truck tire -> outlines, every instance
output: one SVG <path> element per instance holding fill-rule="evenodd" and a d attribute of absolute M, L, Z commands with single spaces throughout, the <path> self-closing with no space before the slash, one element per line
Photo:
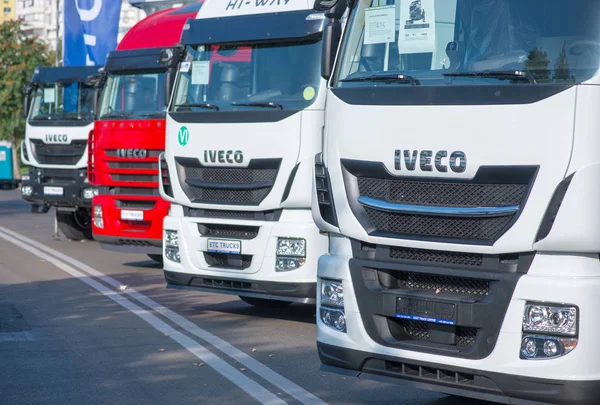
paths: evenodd
<path fill-rule="evenodd" d="M 148 257 L 152 260 L 158 263 L 163 264 L 163 256 L 158 254 L 148 254 Z"/>
<path fill-rule="evenodd" d="M 57 215 L 58 226 L 60 230 L 65 236 L 67 238 L 71 240 L 76 240 L 93 239 L 92 234 L 91 221 L 88 214 L 83 210 L 79 209 L 75 212 L 58 212 Z"/>
<path fill-rule="evenodd" d="M 286 307 L 292 303 L 288 301 L 275 300 L 251 297 L 239 296 L 240 299 L 248 304 L 249 304 L 258 308 L 269 309 L 275 309 L 282 308 Z"/>

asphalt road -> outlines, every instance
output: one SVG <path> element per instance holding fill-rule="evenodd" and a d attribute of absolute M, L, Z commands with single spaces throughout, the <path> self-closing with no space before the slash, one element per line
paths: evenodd
<path fill-rule="evenodd" d="M 32 215 L 17 191 L 0 190 L 0 404 L 281 404 L 482 405 L 487 403 L 418 390 L 406 385 L 392 385 L 322 372 L 316 350 L 314 307 L 295 305 L 279 310 L 263 310 L 252 307 L 232 296 L 165 289 L 161 266 L 140 255 L 124 254 L 105 251 L 95 241 L 73 242 L 53 236 L 53 213 Z"/>

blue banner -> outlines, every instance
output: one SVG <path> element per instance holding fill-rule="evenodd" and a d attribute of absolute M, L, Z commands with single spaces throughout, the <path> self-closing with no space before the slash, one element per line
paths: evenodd
<path fill-rule="evenodd" d="M 121 0 L 64 0 L 64 21 L 63 66 L 105 65 L 107 53 L 116 49 L 121 6 Z"/>

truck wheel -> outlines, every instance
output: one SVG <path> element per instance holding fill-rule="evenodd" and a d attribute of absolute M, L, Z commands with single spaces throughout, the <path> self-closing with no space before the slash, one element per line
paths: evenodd
<path fill-rule="evenodd" d="M 292 303 L 288 301 L 273 300 L 269 299 L 257 298 L 251 297 L 239 296 L 240 299 L 248 304 L 249 304 L 258 308 L 269 309 L 273 309 L 282 308 L 286 307 Z"/>
<path fill-rule="evenodd" d="M 148 254 L 148 257 L 152 260 L 158 263 L 163 264 L 163 257 L 162 255 L 154 254 Z"/>
<path fill-rule="evenodd" d="M 89 219 L 89 215 L 83 210 L 80 209 L 75 212 L 58 212 L 57 215 L 58 226 L 61 232 L 70 240 L 77 240 L 92 239 L 91 221 Z"/>

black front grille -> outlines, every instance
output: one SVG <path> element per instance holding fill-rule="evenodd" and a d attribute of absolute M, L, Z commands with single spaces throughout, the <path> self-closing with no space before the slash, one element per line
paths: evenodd
<path fill-rule="evenodd" d="M 146 210 L 150 210 L 154 208 L 157 202 L 150 200 L 151 201 L 145 200 L 116 200 L 115 203 L 118 208 L 133 209 Z"/>
<path fill-rule="evenodd" d="M 203 218 L 229 219 L 240 220 L 272 221 L 278 221 L 283 210 L 255 211 L 238 211 L 218 210 L 200 209 L 185 207 L 184 205 L 184 216 L 188 217 Z"/>
<path fill-rule="evenodd" d="M 117 244 L 129 246 L 144 247 L 153 247 L 154 245 L 147 241 L 131 239 L 119 239 Z"/>
<path fill-rule="evenodd" d="M 112 161 L 107 163 L 110 169 L 126 169 L 147 170 L 158 170 L 158 162 L 134 162 L 126 161 Z"/>
<path fill-rule="evenodd" d="M 191 285 L 192 286 L 203 287 L 201 286 L 220 288 L 237 289 L 244 290 L 248 290 L 252 289 L 251 283 L 238 281 L 218 279 L 212 279 L 204 278 L 199 280 L 202 282 L 196 282 L 197 279 L 193 279 Z"/>
<path fill-rule="evenodd" d="M 467 240 L 482 240 L 486 241 L 495 240 L 513 219 L 512 215 L 492 217 L 460 217 L 404 214 L 381 211 L 370 208 L 365 208 L 366 214 L 376 233 L 411 235 L 418 236 Z"/>
<path fill-rule="evenodd" d="M 258 235 L 259 227 L 255 226 L 239 226 L 235 225 L 213 224 L 198 224 L 198 229 L 201 235 L 209 237 L 242 239 L 247 240 L 254 239 Z"/>
<path fill-rule="evenodd" d="M 84 154 L 87 144 L 87 140 L 74 140 L 69 144 L 45 144 L 42 140 L 32 139 L 31 144 L 32 153 L 35 158 L 40 164 L 57 165 L 73 165 L 77 164 Z"/>
<path fill-rule="evenodd" d="M 429 250 L 395 247 L 391 247 L 389 253 L 389 257 L 393 259 L 423 262 L 440 263 L 455 265 L 480 266 L 483 264 L 483 255 L 479 254 L 455 252 Z"/>
<path fill-rule="evenodd" d="M 147 183 L 154 182 L 158 182 L 158 175 L 136 174 L 110 174 L 113 181 L 136 182 L 142 182 Z"/>
<path fill-rule="evenodd" d="M 485 280 L 470 278 L 435 275 L 424 273 L 400 272 L 392 272 L 393 276 L 397 282 L 396 288 L 415 291 L 425 291 L 437 294 L 449 295 L 461 297 L 484 297 L 488 295 L 490 286 L 489 281 Z"/>
<path fill-rule="evenodd" d="M 360 195 L 379 199 L 393 203 L 455 207 L 479 207 L 512 206 L 520 204 L 528 188 L 528 184 L 478 184 L 459 182 L 434 182 L 394 180 L 360 177 L 358 181 Z"/>
<path fill-rule="evenodd" d="M 216 267 L 234 269 L 242 270 L 250 267 L 252 262 L 252 255 L 240 255 L 232 254 L 216 253 L 204 252 L 204 258 L 207 263 L 210 267 Z"/>
<path fill-rule="evenodd" d="M 272 189 L 278 172 L 281 159 L 268 159 L 252 160 L 247 168 L 227 167 L 205 167 L 197 159 L 185 158 L 176 158 L 182 187 L 187 196 L 192 202 L 201 203 L 227 204 L 238 205 L 259 205 Z"/>
<path fill-rule="evenodd" d="M 404 342 L 409 341 L 431 342 L 436 338 L 432 338 L 437 331 L 442 330 L 450 335 L 448 337 L 449 346 L 453 346 L 465 348 L 473 346 L 476 340 L 477 329 L 472 327 L 467 327 L 447 325 L 437 325 L 421 321 L 407 320 L 391 320 L 390 330 L 395 338 Z"/>

